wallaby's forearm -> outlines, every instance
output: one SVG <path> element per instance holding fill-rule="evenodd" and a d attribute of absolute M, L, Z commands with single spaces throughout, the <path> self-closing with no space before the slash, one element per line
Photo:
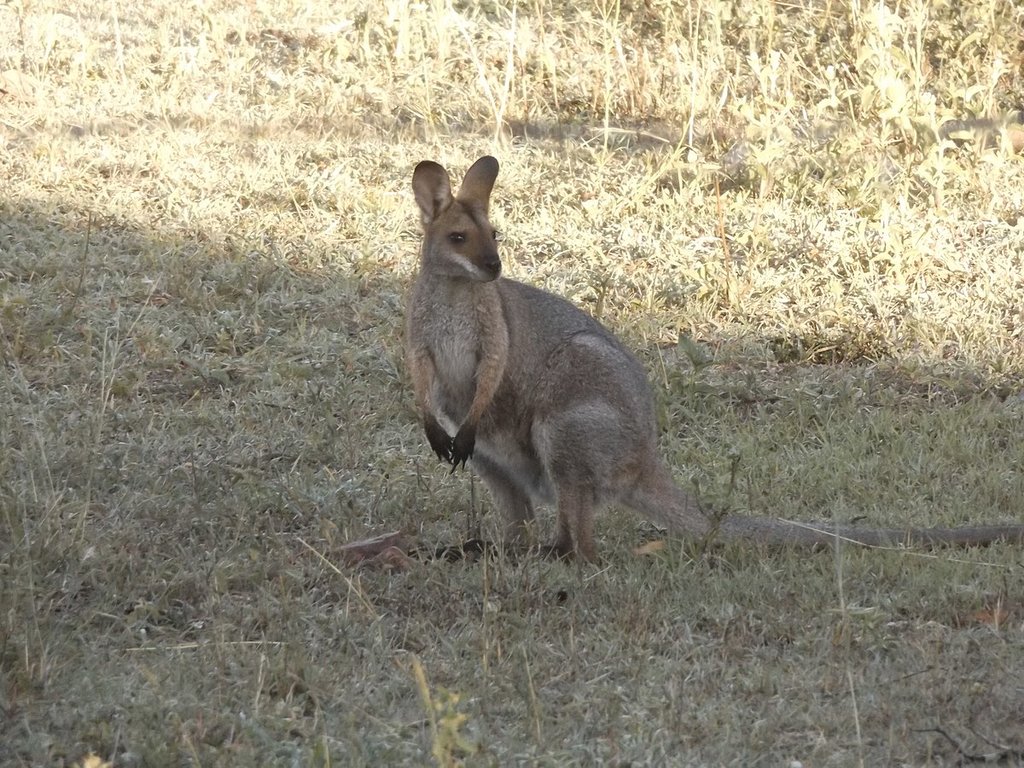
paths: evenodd
<path fill-rule="evenodd" d="M 504 374 L 508 351 L 508 337 L 504 322 L 500 317 L 500 305 L 495 319 L 486 312 L 481 319 L 481 343 L 480 358 L 475 374 L 476 385 L 473 398 L 468 412 L 452 441 L 451 464 L 455 467 L 471 458 L 475 449 L 476 433 L 481 417 L 490 406 L 501 382 Z"/>
<path fill-rule="evenodd" d="M 432 412 L 432 405 L 430 397 L 430 390 L 436 375 L 434 364 L 428 350 L 421 347 L 410 349 L 407 357 L 413 383 L 415 402 L 416 407 L 422 416 Z"/>
<path fill-rule="evenodd" d="M 475 427 L 492 401 L 502 381 L 508 357 L 509 341 L 507 329 L 499 300 L 477 307 L 480 325 L 480 358 L 476 371 L 476 386 L 473 399 L 463 424 Z"/>
<path fill-rule="evenodd" d="M 423 420 L 424 431 L 431 447 L 442 461 L 451 462 L 453 450 L 452 440 L 435 418 L 430 392 L 437 373 L 429 350 L 422 347 L 409 348 L 407 356 L 413 382 L 416 407 Z"/>

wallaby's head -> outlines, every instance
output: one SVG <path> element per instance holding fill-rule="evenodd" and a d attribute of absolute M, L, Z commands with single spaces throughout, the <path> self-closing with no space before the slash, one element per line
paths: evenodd
<path fill-rule="evenodd" d="M 476 161 L 468 170 L 457 195 L 453 197 L 448 173 L 443 167 L 433 161 L 423 161 L 416 166 L 413 176 L 413 187 L 424 230 L 424 244 L 422 254 L 423 268 L 439 274 L 483 282 L 492 281 L 500 275 L 501 265 L 496 246 L 496 234 L 488 219 L 489 198 L 499 169 L 497 159 L 486 155 Z"/>

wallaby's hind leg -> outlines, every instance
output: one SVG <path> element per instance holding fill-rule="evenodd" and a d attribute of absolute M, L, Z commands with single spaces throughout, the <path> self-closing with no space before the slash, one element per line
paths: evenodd
<path fill-rule="evenodd" d="M 526 545 L 531 543 L 532 535 L 530 527 L 535 518 L 535 511 L 529 496 L 502 466 L 480 454 L 473 458 L 474 468 L 487 485 L 493 500 L 506 522 L 506 542 L 515 545 Z"/>
<path fill-rule="evenodd" d="M 558 509 L 558 530 L 553 549 L 563 552 L 575 551 L 588 560 L 597 560 L 593 533 L 595 514 L 606 506 L 623 498 L 635 487 L 656 452 L 654 441 L 654 412 L 643 369 L 596 326 L 567 335 L 547 356 L 531 395 L 535 414 L 530 433 L 533 450 L 556 492 Z"/>
<path fill-rule="evenodd" d="M 597 551 L 594 539 L 594 517 L 599 508 L 618 495 L 617 489 L 626 481 L 622 474 L 629 471 L 629 448 L 618 440 L 613 426 L 603 430 L 602 425 L 614 425 L 620 416 L 617 412 L 601 404 L 584 403 L 539 426 L 536 430 L 538 453 L 543 457 L 548 475 L 556 488 L 558 521 L 557 534 L 552 548 L 556 554 L 565 555 L 576 552 L 588 561 L 597 562 Z"/>
<path fill-rule="evenodd" d="M 552 548 L 560 557 L 573 553 L 575 539 L 575 551 L 586 560 L 590 562 L 598 562 L 597 550 L 594 538 L 594 504 L 592 490 L 576 487 L 572 488 L 561 486 L 558 492 L 558 533 Z"/>
<path fill-rule="evenodd" d="M 557 532 L 554 540 L 546 549 L 551 555 L 557 558 L 569 557 L 574 551 L 572 525 L 572 516 L 565 501 L 560 496 L 559 501 L 557 519 Z"/>

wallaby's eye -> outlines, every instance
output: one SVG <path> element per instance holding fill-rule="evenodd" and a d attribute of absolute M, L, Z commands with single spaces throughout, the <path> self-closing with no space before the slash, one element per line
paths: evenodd
<path fill-rule="evenodd" d="M 465 234 L 461 232 L 453 232 L 448 235 L 448 240 L 454 244 L 461 244 L 465 242 L 466 238 Z"/>

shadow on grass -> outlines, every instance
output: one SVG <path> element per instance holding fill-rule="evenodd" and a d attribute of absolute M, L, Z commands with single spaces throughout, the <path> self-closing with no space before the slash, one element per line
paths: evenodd
<path fill-rule="evenodd" d="M 740 621 L 715 611 L 731 602 L 771 601 L 776 587 L 757 576 L 759 556 L 739 557 L 724 572 L 669 555 L 658 575 L 635 561 L 617 561 L 605 584 L 577 583 L 575 567 L 536 561 L 460 567 L 437 563 L 411 575 L 343 574 L 331 570 L 332 553 L 352 538 L 381 529 L 452 531 L 467 503 L 466 484 L 437 468 L 419 433 L 401 363 L 402 281 L 335 253 L 336 267 L 312 270 L 289 262 L 288 252 L 309 244 L 240 241 L 224 233 L 154 236 L 124 222 L 18 201 L 0 203 L 0 340 L 4 371 L 0 397 L 0 572 L 0 658 L 2 673 L 0 763 L 27 764 L 74 760 L 92 750 L 122 765 L 163 765 L 188 760 L 238 765 L 309 759 L 319 750 L 356 756 L 354 765 L 425 758 L 423 715 L 402 658 L 421 653 L 452 689 L 473 690 L 478 664 L 458 665 L 460 632 L 471 638 L 472 658 L 503 667 L 515 660 L 487 643 L 516 647 L 535 664 L 527 677 L 506 671 L 514 689 L 544 679 L 537 695 L 554 706 L 569 657 L 576 692 L 590 673 L 563 639 L 580 632 L 588 643 L 610 642 L 612 683 L 645 658 L 668 652 L 674 668 L 702 655 L 705 644 L 662 638 L 668 617 L 696 611 L 705 617 L 685 631 L 709 637 L 738 625 L 747 639 L 784 637 L 752 613 Z M 851 508 L 883 509 L 907 492 L 888 471 L 932 441 L 947 446 L 912 492 L 950 494 L 942 467 L 958 466 L 960 493 L 975 477 L 1011 517 L 1024 494 L 997 487 L 1020 468 L 1012 459 L 984 476 L 980 468 L 1011 448 L 1017 424 L 1004 404 L 968 401 L 977 381 L 966 373 L 940 422 L 919 406 L 935 392 L 896 382 L 865 389 L 876 367 L 826 366 L 822 375 L 735 357 L 698 371 L 681 355 L 666 358 L 666 450 L 682 462 L 722 468 L 715 483 L 728 471 L 726 453 L 739 445 L 752 462 L 745 481 L 758 506 L 800 496 L 804 508 L 835 506 L 836 488 L 852 497 Z M 811 621 L 833 602 L 827 557 L 803 575 L 825 585 L 806 610 L 793 603 L 793 621 Z M 709 613 L 670 583 L 695 574 L 712 584 Z M 495 745 L 508 738 L 496 720 L 473 708 Z M 690 711 L 669 685 L 672 718 Z M 520 724 L 541 717 L 521 695 Z M 798 568 L 800 560 L 780 555 L 772 568 Z M 608 533 L 620 551 L 635 533 Z M 794 646 L 793 662 L 824 651 Z M 844 475 L 834 468 L 851 457 L 861 463 Z M 901 418 L 881 418 L 885 408 L 904 409 Z M 488 676 L 502 698 L 516 695 Z M 550 650 L 555 667 L 535 659 Z M 662 596 L 635 604 L 645 590 Z M 876 624 L 854 629 L 874 638 Z M 634 605 L 617 619 L 612 607 Z M 597 681 L 603 701 L 614 692 Z M 548 625 L 528 624 L 539 611 Z"/>

